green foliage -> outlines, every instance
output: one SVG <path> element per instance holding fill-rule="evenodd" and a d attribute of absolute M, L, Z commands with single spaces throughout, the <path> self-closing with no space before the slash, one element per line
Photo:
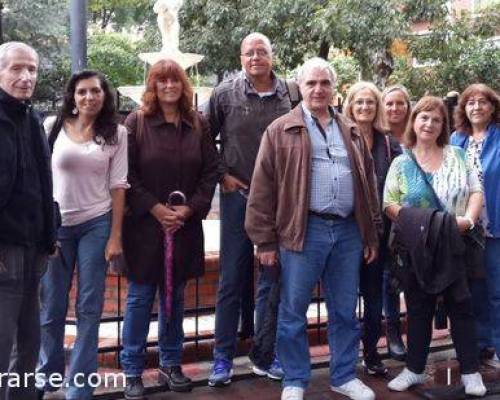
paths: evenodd
<path fill-rule="evenodd" d="M 149 15 L 152 11 L 152 5 L 150 0 L 89 0 L 89 7 L 90 17 L 92 22 L 99 25 L 101 29 L 106 29 L 111 23 L 117 29 L 128 27 L 135 27 L 142 24 L 148 20 Z"/>
<path fill-rule="evenodd" d="M 332 0 L 327 7 L 322 10 L 319 16 L 326 28 L 329 41 L 337 48 L 349 50 L 359 63 L 361 68 L 362 78 L 370 80 L 380 72 L 376 69 L 384 67 L 383 62 L 387 63 L 389 68 L 389 75 L 392 70 L 392 59 L 387 56 L 387 52 L 395 38 L 400 37 L 401 33 L 406 31 L 407 26 L 402 14 L 398 9 L 398 0 Z"/>
<path fill-rule="evenodd" d="M 443 96 L 451 90 L 461 91 L 471 83 L 482 82 L 498 90 L 500 89 L 500 82 L 497 78 L 500 74 L 500 52 L 493 42 L 486 39 L 494 32 L 495 25 L 498 21 L 499 11 L 487 10 L 473 19 L 467 16 L 452 23 L 444 21 L 434 27 L 428 35 L 413 38 L 409 41 L 411 53 L 424 67 L 412 67 L 404 60 L 399 60 L 395 71 L 390 81 L 403 83 L 411 90 L 412 94 L 418 97 L 426 93 Z"/>
<path fill-rule="evenodd" d="M 89 68 L 98 70 L 104 73 L 108 78 L 115 88 L 124 85 L 129 85 L 142 84 L 143 76 L 143 64 L 138 58 L 138 53 L 135 42 L 127 35 L 116 33 L 101 33 L 92 35 L 89 39 L 88 48 L 88 64 Z"/>
<path fill-rule="evenodd" d="M 337 74 L 337 92 L 345 96 L 349 87 L 350 86 L 357 81 L 360 73 L 360 68 L 359 63 L 352 56 L 338 55 L 331 60 L 331 64 L 334 68 Z"/>
<path fill-rule="evenodd" d="M 2 18 L 4 36 L 2 40 L 7 41 L 15 40 L 24 42 L 34 47 L 40 55 L 40 68 L 35 99 L 42 101 L 59 97 L 65 82 L 69 74 L 69 64 L 67 60 L 68 48 L 68 21 L 67 12 L 69 0 L 44 0 L 40 1 L 24 0 L 9 1 L 3 1 L 4 7 Z"/>

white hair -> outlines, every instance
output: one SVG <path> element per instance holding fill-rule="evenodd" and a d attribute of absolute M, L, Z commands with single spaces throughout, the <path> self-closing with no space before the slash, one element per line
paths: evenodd
<path fill-rule="evenodd" d="M 327 71 L 330 76 L 332 84 L 335 85 L 337 77 L 334 69 L 325 59 L 318 57 L 314 57 L 304 62 L 304 64 L 298 68 L 296 81 L 300 84 L 303 80 L 306 75 L 311 71 L 317 69 Z"/>
<path fill-rule="evenodd" d="M 253 40 L 259 40 L 263 42 L 270 55 L 272 55 L 273 52 L 271 43 L 268 37 L 261 33 L 257 32 L 253 32 L 249 34 L 242 40 L 241 44 L 241 48 L 243 48 L 243 45 L 247 42 Z"/>
<path fill-rule="evenodd" d="M 36 59 L 38 65 L 39 62 L 39 58 L 38 54 L 35 49 L 28 45 L 22 42 L 14 41 L 10 41 L 0 45 L 0 71 L 4 69 L 9 59 L 10 52 L 17 50 L 23 50 L 31 53 Z"/>

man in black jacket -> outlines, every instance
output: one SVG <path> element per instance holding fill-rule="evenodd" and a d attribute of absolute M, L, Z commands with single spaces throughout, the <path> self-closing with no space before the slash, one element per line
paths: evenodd
<path fill-rule="evenodd" d="M 50 154 L 45 135 L 39 121 L 29 101 L 33 93 L 36 82 L 39 59 L 35 50 L 26 44 L 18 42 L 9 42 L 0 45 L 0 321 L 0 400 L 20 399 L 27 400 L 36 398 L 33 379 L 27 374 L 34 373 L 38 356 L 40 340 L 40 330 L 38 296 L 39 279 L 45 270 L 48 255 L 55 251 L 55 231 L 50 160 Z"/>

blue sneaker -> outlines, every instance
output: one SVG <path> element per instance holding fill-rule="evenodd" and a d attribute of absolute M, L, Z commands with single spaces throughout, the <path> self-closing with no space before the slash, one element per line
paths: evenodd
<path fill-rule="evenodd" d="M 220 387 L 228 385 L 231 383 L 231 378 L 233 374 L 232 364 L 233 363 L 225 359 L 221 358 L 219 359 L 215 359 L 214 364 L 211 375 L 209 377 L 208 381 L 208 385 L 212 387 Z"/>
<path fill-rule="evenodd" d="M 278 359 L 276 358 L 275 357 L 272 363 L 268 369 L 264 369 L 260 368 L 259 367 L 254 365 L 252 369 L 255 374 L 259 376 L 266 376 L 271 379 L 276 380 L 282 380 L 284 377 L 284 372 Z"/>

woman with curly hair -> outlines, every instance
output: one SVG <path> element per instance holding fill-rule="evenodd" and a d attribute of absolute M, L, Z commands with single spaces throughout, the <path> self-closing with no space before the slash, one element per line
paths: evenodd
<path fill-rule="evenodd" d="M 121 235 L 128 167 L 127 156 L 127 130 L 117 123 L 114 95 L 104 75 L 95 71 L 83 71 L 73 75 L 67 85 L 61 110 L 56 118 L 48 118 L 44 125 L 49 133 L 49 144 L 52 150 L 52 168 L 54 184 L 54 197 L 61 209 L 62 225 L 57 233 L 60 247 L 58 256 L 50 260 L 48 270 L 41 280 L 41 345 L 39 371 L 48 378 L 56 372 L 64 376 L 65 364 L 63 347 L 64 343 L 65 320 L 68 306 L 68 297 L 75 269 L 77 273 L 76 323 L 77 333 L 66 374 L 67 388 L 65 395 L 67 399 L 92 399 L 93 388 L 88 384 L 87 376 L 97 371 L 98 330 L 103 306 L 107 263 L 122 254 Z M 54 391 L 58 387 L 50 386 L 50 378 L 40 389 L 44 391 Z M 79 380 L 87 383 L 80 387 Z M 84 374 L 83 378 L 76 374 Z"/>
<path fill-rule="evenodd" d="M 496 92 L 484 84 L 472 84 L 466 88 L 460 97 L 459 102 L 454 115 L 456 132 L 451 136 L 451 143 L 460 146 L 465 150 L 469 167 L 476 171 L 484 187 L 485 202 L 478 222 L 484 230 L 486 238 L 485 257 L 485 279 L 475 279 L 471 281 L 471 287 L 476 318 L 476 331 L 481 359 L 487 362 L 493 356 L 496 362 L 500 353 L 500 176 L 500 98 Z"/>
<path fill-rule="evenodd" d="M 158 326 L 159 367 L 157 379 L 171 390 L 182 392 L 191 390 L 191 380 L 184 375 L 181 367 L 183 343 L 184 290 L 187 280 L 201 276 L 204 272 L 204 240 L 201 222 L 208 214 L 218 177 L 219 159 L 206 122 L 192 107 L 193 91 L 184 70 L 174 60 L 161 60 L 152 66 L 148 74 L 142 107 L 128 116 L 125 123 L 129 131 L 129 180 L 131 185 L 127 199 L 130 212 L 124 224 L 124 251 L 128 267 L 128 298 L 123 330 L 123 349 L 119 357 L 127 379 L 125 394 L 126 399 L 143 399 L 144 387 L 141 378 L 145 363 L 145 350 L 153 303 L 157 292 L 159 293 Z M 182 201 L 172 202 L 174 194 Z"/>

